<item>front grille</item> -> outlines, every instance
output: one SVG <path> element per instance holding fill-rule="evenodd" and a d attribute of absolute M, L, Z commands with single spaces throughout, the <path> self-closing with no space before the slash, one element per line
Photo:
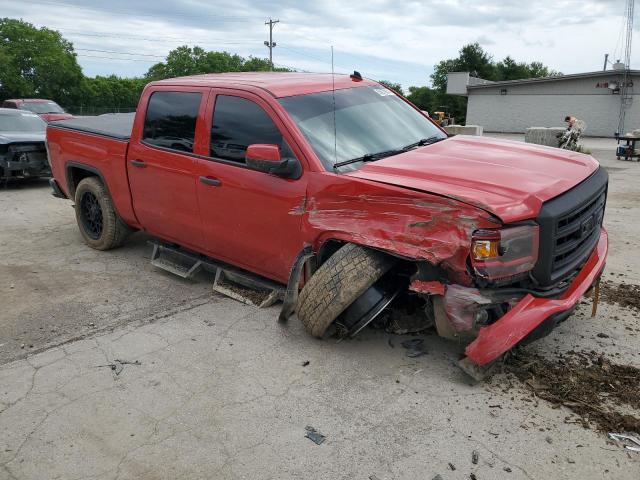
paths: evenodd
<path fill-rule="evenodd" d="M 543 204 L 540 214 L 537 220 L 540 226 L 540 244 L 539 259 L 532 273 L 537 282 L 543 286 L 550 286 L 567 278 L 580 268 L 590 255 L 598 240 L 606 202 L 608 176 L 604 168 L 600 168 L 596 173 L 571 190 Z"/>

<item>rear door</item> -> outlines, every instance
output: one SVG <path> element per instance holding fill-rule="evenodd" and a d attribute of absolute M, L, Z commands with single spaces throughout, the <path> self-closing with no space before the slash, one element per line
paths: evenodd
<path fill-rule="evenodd" d="M 269 104 L 256 95 L 235 90 L 214 89 L 208 110 L 210 145 L 206 157 L 198 160 L 199 181 L 197 186 L 206 250 L 213 256 L 281 282 L 286 282 L 295 257 L 303 247 L 301 221 L 306 191 L 305 167 L 302 163 L 302 176 L 297 180 L 283 178 L 250 169 L 245 165 L 245 152 L 248 145 L 258 143 L 279 145 L 282 157 L 295 157 L 300 161 L 301 153 Z"/>
<path fill-rule="evenodd" d="M 195 249 L 202 249 L 203 239 L 195 185 L 198 177 L 196 154 L 201 153 L 206 132 L 204 118 L 209 88 L 160 87 L 144 98 L 140 108 L 145 109 L 143 122 L 136 121 L 127 158 L 127 168 L 135 213 L 144 229 L 161 238 Z"/>

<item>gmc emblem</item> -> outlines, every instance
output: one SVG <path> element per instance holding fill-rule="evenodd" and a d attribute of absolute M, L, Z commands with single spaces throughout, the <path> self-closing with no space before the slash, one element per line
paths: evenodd
<path fill-rule="evenodd" d="M 582 222 L 581 227 L 581 237 L 587 236 L 594 228 L 595 226 L 595 215 L 591 216 Z"/>

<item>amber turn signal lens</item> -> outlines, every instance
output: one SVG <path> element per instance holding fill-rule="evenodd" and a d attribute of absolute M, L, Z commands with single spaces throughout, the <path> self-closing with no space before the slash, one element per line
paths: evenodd
<path fill-rule="evenodd" d="M 472 254 L 475 260 L 482 260 L 499 257 L 499 248 L 500 240 L 474 240 L 472 248 Z"/>

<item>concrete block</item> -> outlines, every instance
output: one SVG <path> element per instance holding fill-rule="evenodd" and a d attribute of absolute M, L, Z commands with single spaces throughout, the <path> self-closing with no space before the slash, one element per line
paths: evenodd
<path fill-rule="evenodd" d="M 564 127 L 552 127 L 548 128 L 542 127 L 531 127 L 526 130 L 525 137 L 525 142 L 530 143 L 555 147 L 559 146 L 557 134 L 562 132 L 567 129 Z"/>
<path fill-rule="evenodd" d="M 483 127 L 478 125 L 451 125 L 443 127 L 446 132 L 450 134 L 461 135 L 465 135 L 482 136 L 483 132 Z"/>

